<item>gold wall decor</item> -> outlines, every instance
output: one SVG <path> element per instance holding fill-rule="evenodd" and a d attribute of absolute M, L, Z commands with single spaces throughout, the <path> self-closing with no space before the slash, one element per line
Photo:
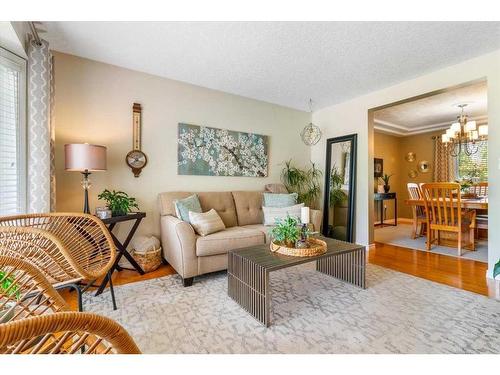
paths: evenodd
<path fill-rule="evenodd" d="M 428 173 L 430 170 L 430 164 L 427 160 L 423 160 L 418 163 L 418 169 L 420 173 Z"/>
<path fill-rule="evenodd" d="M 416 160 L 416 154 L 413 152 L 408 152 L 405 157 L 405 160 L 408 162 L 412 162 Z"/>

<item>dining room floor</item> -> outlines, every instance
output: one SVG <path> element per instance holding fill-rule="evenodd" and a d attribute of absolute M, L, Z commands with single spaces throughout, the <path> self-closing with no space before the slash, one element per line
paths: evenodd
<path fill-rule="evenodd" d="M 426 237 L 420 237 L 416 239 L 411 239 L 412 229 L 412 224 L 400 223 L 396 226 L 392 226 L 376 227 L 374 233 L 376 243 L 377 242 L 395 245 L 403 247 L 427 252 L 426 247 Z M 488 240 L 478 240 L 476 243 L 476 250 L 474 251 L 463 249 L 462 254 L 462 258 L 474 260 L 487 263 L 488 259 Z M 429 252 L 458 257 L 456 245 L 455 243 L 455 247 L 433 245 Z"/>

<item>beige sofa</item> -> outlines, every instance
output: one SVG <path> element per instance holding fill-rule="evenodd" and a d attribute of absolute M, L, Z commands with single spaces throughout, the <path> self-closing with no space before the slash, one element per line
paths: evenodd
<path fill-rule="evenodd" d="M 180 275 L 183 279 L 184 286 L 191 285 L 194 277 L 203 274 L 227 269 L 227 254 L 229 250 L 263 244 L 270 241 L 268 233 L 270 227 L 263 225 L 263 214 L 262 210 L 263 192 L 255 191 L 236 191 L 232 192 L 197 192 L 203 213 L 213 208 L 217 211 L 226 226 L 225 230 L 202 237 L 196 234 L 192 226 L 176 217 L 174 203 L 175 199 L 184 199 L 194 192 L 167 192 L 159 194 L 159 198 L 161 221 L 161 241 L 165 258 Z M 321 211 L 311 210 L 311 222 L 315 230 L 319 230 L 322 218 Z"/>

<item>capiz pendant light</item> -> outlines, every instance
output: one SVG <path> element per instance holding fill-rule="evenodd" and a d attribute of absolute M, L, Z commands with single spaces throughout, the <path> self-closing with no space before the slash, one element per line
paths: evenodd
<path fill-rule="evenodd" d="M 307 126 L 305 126 L 301 133 L 301 137 L 303 141 L 306 145 L 311 146 L 317 144 L 321 138 L 322 134 L 320 128 L 312 123 L 311 121 Z M 312 99 L 311 98 L 309 102 L 311 117 L 312 115 Z"/>

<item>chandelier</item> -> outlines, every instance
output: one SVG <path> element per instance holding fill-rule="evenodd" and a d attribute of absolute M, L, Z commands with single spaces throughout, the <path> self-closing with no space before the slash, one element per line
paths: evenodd
<path fill-rule="evenodd" d="M 305 126 L 300 135 L 304 143 L 309 146 L 317 144 L 321 138 L 322 134 L 322 133 L 319 127 L 310 122 L 307 126 Z M 312 116 L 312 99 L 310 99 L 309 104 L 311 116 Z"/>
<path fill-rule="evenodd" d="M 464 109 L 467 105 L 466 103 L 457 105 L 461 110 L 460 116 L 457 116 L 457 121 L 452 124 L 441 137 L 442 142 L 449 147 L 449 152 L 452 157 L 456 157 L 462 152 L 469 156 L 475 154 L 479 150 L 477 143 L 479 141 L 487 140 L 488 130 L 488 125 L 483 125 L 477 126 L 476 121 L 468 121 L 468 117 L 464 113 Z"/>

